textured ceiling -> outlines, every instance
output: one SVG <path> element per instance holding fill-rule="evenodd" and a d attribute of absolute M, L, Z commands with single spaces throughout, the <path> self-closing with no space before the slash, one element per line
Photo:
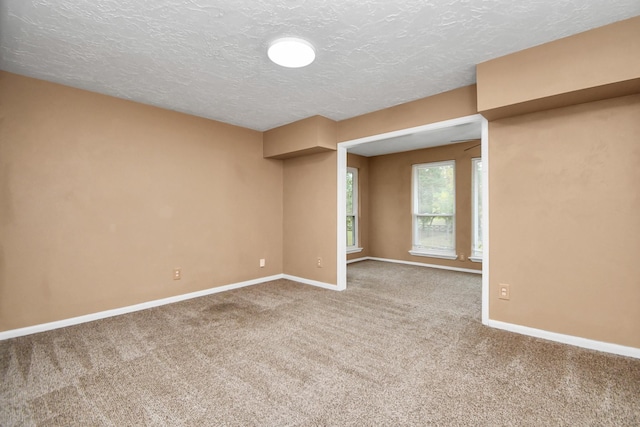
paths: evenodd
<path fill-rule="evenodd" d="M 482 131 L 482 127 L 480 121 L 446 127 L 430 130 L 424 130 L 409 134 L 385 138 L 384 137 L 348 148 L 348 152 L 368 157 L 432 147 L 451 144 L 451 143 L 462 142 L 475 139 L 480 140 Z"/>
<path fill-rule="evenodd" d="M 314 0 L 0 0 L 0 69 L 255 129 L 264 130 L 317 114 L 339 120 L 475 83 L 475 64 L 519 50 L 640 14 L 640 0 L 344 0 L 340 1 Z M 269 62 L 266 53 L 268 43 L 277 37 L 294 35 L 307 39 L 317 47 L 317 61 L 302 69 L 283 69 Z"/>

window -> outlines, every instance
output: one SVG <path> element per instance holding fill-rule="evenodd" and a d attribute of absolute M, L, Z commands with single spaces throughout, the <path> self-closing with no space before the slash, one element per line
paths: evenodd
<path fill-rule="evenodd" d="M 358 170 L 354 168 L 349 167 L 347 168 L 346 189 L 346 208 L 347 252 L 354 252 L 357 250 L 358 242 L 358 237 L 357 228 L 358 222 Z"/>
<path fill-rule="evenodd" d="M 413 247 L 410 253 L 414 255 L 456 259 L 455 234 L 455 161 L 441 162 L 413 165 Z"/>
<path fill-rule="evenodd" d="M 470 259 L 477 262 L 482 260 L 482 252 L 483 248 L 482 237 L 483 236 L 482 229 L 482 163 L 481 158 L 474 158 L 472 161 L 472 242 L 471 255 Z"/>

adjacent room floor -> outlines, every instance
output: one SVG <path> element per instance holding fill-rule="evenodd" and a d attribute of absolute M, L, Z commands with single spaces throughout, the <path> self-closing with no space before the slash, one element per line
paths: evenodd
<path fill-rule="evenodd" d="M 372 261 L 365 261 L 348 266 L 348 290 L 336 292 L 282 280 L 80 325 L 0 342 L 0 425 L 301 425 L 640 425 L 640 360 L 610 355 L 487 328 L 480 323 L 481 276 Z"/>

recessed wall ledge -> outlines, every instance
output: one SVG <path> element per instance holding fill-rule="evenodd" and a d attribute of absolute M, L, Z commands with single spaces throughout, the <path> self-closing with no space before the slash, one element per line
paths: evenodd
<path fill-rule="evenodd" d="M 284 159 L 337 150 L 337 122 L 321 116 L 313 116 L 308 118 L 272 129 L 263 133 L 263 158 Z"/>

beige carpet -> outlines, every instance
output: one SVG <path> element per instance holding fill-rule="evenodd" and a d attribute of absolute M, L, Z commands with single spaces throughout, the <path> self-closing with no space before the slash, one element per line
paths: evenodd
<path fill-rule="evenodd" d="M 549 425 L 640 426 L 640 360 L 608 355 L 486 328 L 480 324 L 480 276 L 370 261 L 349 265 L 349 290 L 334 292 L 282 280 L 72 327 L 0 342 L 0 425 L 116 425 L 203 425 L 327 426 L 411 425 L 538 426 Z"/>

